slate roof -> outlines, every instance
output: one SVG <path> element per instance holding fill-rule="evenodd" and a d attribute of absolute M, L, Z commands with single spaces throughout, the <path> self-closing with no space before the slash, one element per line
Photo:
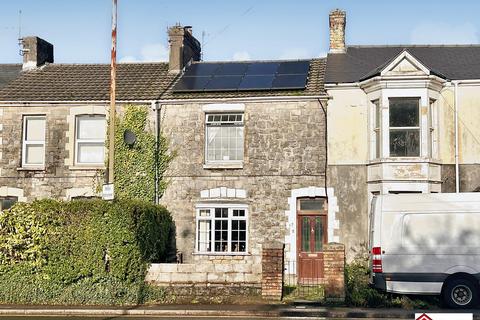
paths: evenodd
<path fill-rule="evenodd" d="M 324 77 L 326 62 L 326 58 L 320 59 L 312 59 L 310 62 L 310 66 L 306 88 L 301 90 L 279 90 L 245 91 L 197 92 L 175 92 L 172 90 L 173 84 L 162 97 L 162 99 L 200 99 L 229 98 L 254 97 L 275 96 L 283 96 L 292 95 L 301 96 L 322 95 L 326 95 L 324 88 Z M 248 63 L 263 62 L 269 62 L 267 61 L 248 61 Z M 210 63 L 208 62 L 196 62 L 199 63 Z M 231 63 L 238 63 L 236 60 Z"/>
<path fill-rule="evenodd" d="M 4 87 L 9 83 L 18 77 L 22 69 L 22 65 L 20 64 L 0 64 L 0 90 Z"/>
<path fill-rule="evenodd" d="M 325 79 L 325 83 L 349 83 L 364 80 L 378 74 L 384 66 L 385 66 L 403 51 L 407 51 L 422 63 L 435 74 L 447 79 L 452 80 L 480 79 L 480 45 L 434 46 L 435 45 L 425 46 L 416 45 L 404 46 L 348 46 L 345 54 L 328 54 Z"/>
<path fill-rule="evenodd" d="M 19 77 L 0 90 L 0 101 L 104 101 L 109 100 L 110 80 L 110 64 L 48 64 L 38 69 L 22 73 Z M 116 99 L 120 101 L 144 101 L 158 99 L 175 77 L 175 75 L 168 75 L 168 63 L 120 63 L 117 69 L 117 82 Z"/>

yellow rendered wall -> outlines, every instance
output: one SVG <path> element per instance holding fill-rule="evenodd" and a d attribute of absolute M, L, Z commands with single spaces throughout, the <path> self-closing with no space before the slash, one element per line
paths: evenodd
<path fill-rule="evenodd" d="M 337 89 L 328 91 L 332 97 L 329 101 L 327 109 L 328 115 L 328 161 L 330 165 L 353 164 L 365 164 L 368 159 L 368 146 L 369 142 L 368 127 L 368 102 L 366 94 L 360 89 Z"/>

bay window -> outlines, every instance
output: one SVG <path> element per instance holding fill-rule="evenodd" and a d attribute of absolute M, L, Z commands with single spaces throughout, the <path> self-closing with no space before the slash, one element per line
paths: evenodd
<path fill-rule="evenodd" d="M 196 251 L 199 253 L 224 253 L 231 254 L 247 252 L 247 211 L 246 207 L 238 206 L 213 206 L 201 207 L 197 208 L 196 221 Z"/>
<path fill-rule="evenodd" d="M 420 138 L 419 105 L 419 98 L 389 98 L 389 145 L 390 157 L 416 157 L 420 156 Z"/>

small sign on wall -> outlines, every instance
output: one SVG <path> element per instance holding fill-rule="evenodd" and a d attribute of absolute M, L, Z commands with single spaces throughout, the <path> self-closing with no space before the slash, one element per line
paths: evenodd
<path fill-rule="evenodd" d="M 102 194 L 102 199 L 105 200 L 113 200 L 114 198 L 114 185 L 112 184 L 105 184 L 103 185 Z"/>

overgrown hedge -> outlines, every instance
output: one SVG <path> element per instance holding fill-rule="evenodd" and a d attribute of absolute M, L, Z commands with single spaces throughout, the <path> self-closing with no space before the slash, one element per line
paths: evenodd
<path fill-rule="evenodd" d="M 135 304 L 165 298 L 161 289 L 145 286 L 144 279 L 147 266 L 149 262 L 163 262 L 172 248 L 174 233 L 174 226 L 172 218 L 166 209 L 160 206 L 132 200 L 122 200 L 111 202 L 99 200 L 82 200 L 67 202 L 51 200 L 41 200 L 30 203 L 18 203 L 9 210 L 0 212 L 0 303 L 98 304 Z"/>

